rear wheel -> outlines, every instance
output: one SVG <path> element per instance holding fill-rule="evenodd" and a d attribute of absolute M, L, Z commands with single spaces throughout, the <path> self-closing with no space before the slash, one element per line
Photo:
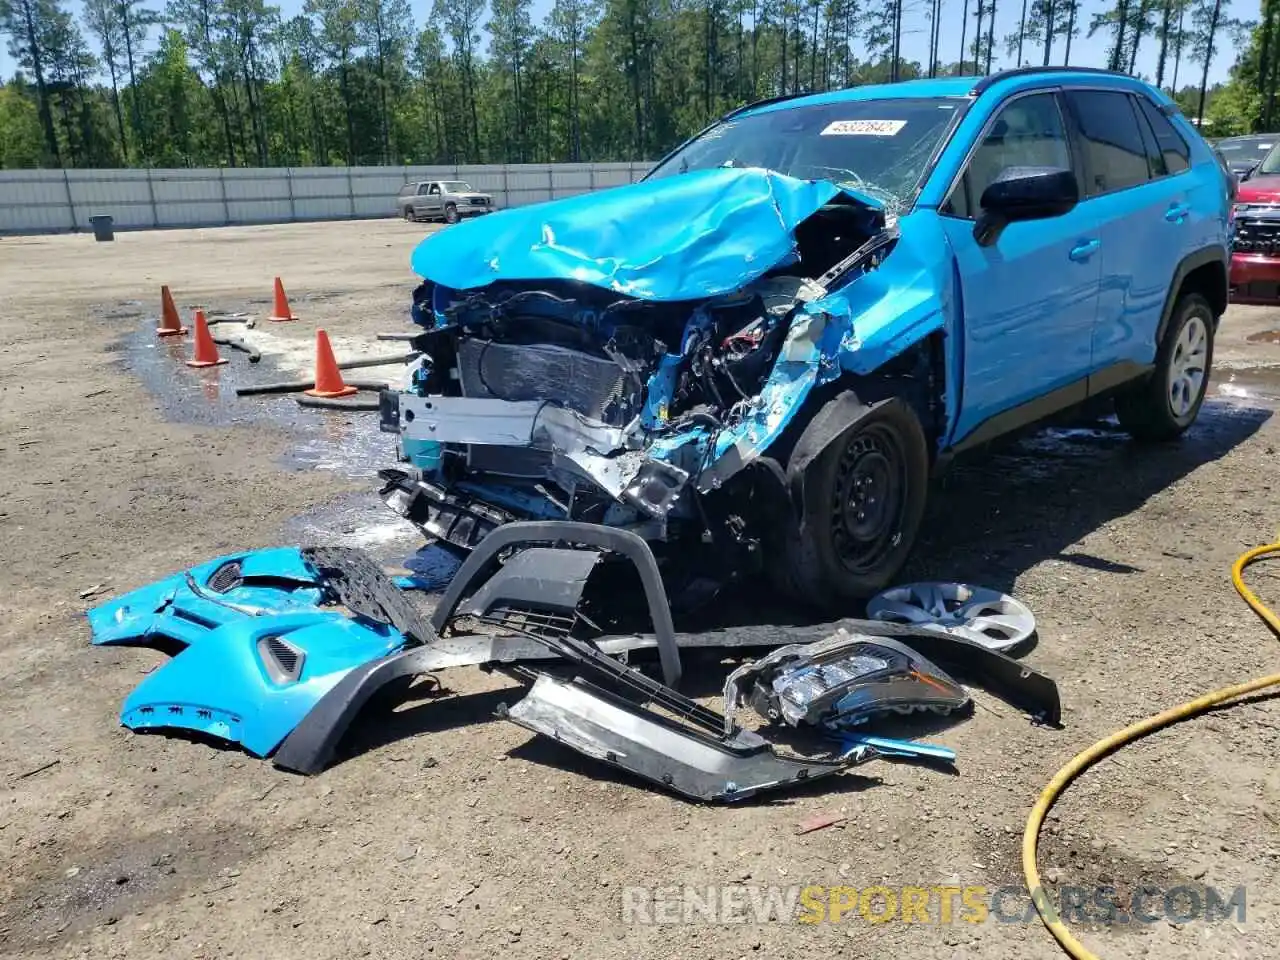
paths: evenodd
<path fill-rule="evenodd" d="M 1180 435 L 1195 421 L 1206 393 L 1212 361 L 1214 314 L 1208 300 L 1198 292 L 1179 296 L 1158 350 L 1155 367 L 1151 376 L 1127 389 L 1116 397 L 1116 412 L 1122 426 L 1137 439 L 1151 441 L 1170 440 Z"/>
<path fill-rule="evenodd" d="M 416 220 L 413 210 L 411 206 L 405 206 L 402 211 L 402 218 L 407 222 L 412 222 Z"/>
<path fill-rule="evenodd" d="M 775 582 L 796 599 L 837 612 L 848 612 L 850 603 L 867 598 L 888 586 L 909 556 L 922 518 L 928 486 L 928 446 L 917 415 L 903 402 L 888 402 L 864 413 L 805 469 L 803 515 L 785 534 L 774 571 Z"/>
<path fill-rule="evenodd" d="M 452 224 L 459 222 L 460 218 L 456 205 L 452 203 L 447 203 L 444 209 L 444 216 L 445 222 Z"/>

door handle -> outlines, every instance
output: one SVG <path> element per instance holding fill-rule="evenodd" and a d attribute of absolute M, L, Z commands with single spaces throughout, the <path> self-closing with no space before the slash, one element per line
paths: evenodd
<path fill-rule="evenodd" d="M 1072 260 L 1078 262 L 1086 262 L 1101 246 L 1099 239 L 1091 239 L 1082 241 L 1072 248 L 1069 255 Z"/>
<path fill-rule="evenodd" d="M 1165 219 L 1170 222 L 1177 223 L 1182 223 L 1190 212 L 1189 204 L 1175 203 L 1168 208 L 1165 214 Z"/>

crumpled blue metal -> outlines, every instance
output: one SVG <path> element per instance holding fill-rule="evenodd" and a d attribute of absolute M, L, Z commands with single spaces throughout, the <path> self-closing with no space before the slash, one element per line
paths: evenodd
<path fill-rule="evenodd" d="M 144 678 L 122 705 L 121 723 L 133 730 L 184 728 L 237 743 L 256 757 L 270 754 L 313 707 L 349 670 L 402 649 L 406 638 L 391 626 L 349 616 L 322 604 L 322 582 L 296 548 L 275 548 L 221 557 L 118 597 L 88 611 L 94 645 L 148 645 L 167 650 L 178 644 L 184 649 Z M 304 654 L 297 680 L 277 681 L 267 672 L 258 643 L 268 637 L 280 637 Z M 239 563 L 243 582 L 220 593 L 208 588 L 214 572 L 231 560 Z M 217 599 L 203 598 L 187 584 L 188 574 L 202 591 Z"/>
<path fill-rule="evenodd" d="M 410 259 L 415 272 L 435 284 L 457 290 L 479 288 L 494 282 L 560 279 L 579 281 L 651 302 L 691 300 L 730 293 L 796 257 L 795 227 L 845 190 L 830 182 L 801 180 L 763 169 L 717 168 L 650 180 L 601 192 L 506 210 L 450 227 L 423 239 Z M 875 207 L 876 200 L 849 194 Z"/>

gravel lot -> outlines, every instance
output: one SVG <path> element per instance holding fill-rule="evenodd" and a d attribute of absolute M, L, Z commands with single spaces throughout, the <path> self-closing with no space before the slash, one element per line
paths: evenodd
<path fill-rule="evenodd" d="M 468 669 L 445 676 L 446 697 L 418 694 L 394 711 L 369 716 L 353 758 L 307 781 L 229 748 L 123 730 L 116 720 L 121 699 L 163 658 L 152 650 L 91 648 L 83 611 L 101 600 L 223 552 L 315 537 L 374 546 L 385 558 L 404 557 L 418 540 L 375 501 L 372 470 L 391 455 L 370 414 L 301 413 L 287 401 L 235 400 L 231 385 L 307 368 L 317 325 L 332 333 L 339 357 L 397 352 L 373 334 L 407 329 L 411 249 L 427 227 L 394 221 L 121 234 L 112 245 L 81 236 L 0 239 L 0 680 L 6 692 L 0 719 L 0 955 L 42 957 L 522 958 L 1059 957 L 1055 943 L 1011 896 L 1013 922 L 871 923 L 855 909 L 837 923 L 693 923 L 659 926 L 623 921 L 623 887 L 731 885 L 749 896 L 771 886 L 1016 886 L 1023 819 L 1044 782 L 1074 753 L 1112 729 L 1206 690 L 1277 669 L 1277 644 L 1233 593 L 1227 568 L 1246 547 L 1274 539 L 1280 522 L 1280 334 L 1280 310 L 1232 309 L 1221 328 L 1211 402 L 1183 442 L 1139 450 L 1107 426 L 1042 433 L 957 467 L 934 497 L 927 534 L 906 577 L 966 579 L 1016 592 L 1038 614 L 1039 643 L 1026 659 L 1058 680 L 1066 708 L 1064 730 L 1040 728 L 980 691 L 973 717 L 932 734 L 960 754 L 959 776 L 882 761 L 803 791 L 731 808 L 694 806 L 606 772 L 491 715 L 517 688 Z M 1272 957 L 1280 930 L 1278 704 L 1266 697 L 1170 730 L 1105 762 L 1065 795 L 1042 842 L 1041 868 L 1055 885 L 1247 888 L 1246 920 L 1084 924 L 1081 935 L 1102 958 Z M 259 372 L 240 353 L 216 371 L 192 372 L 177 361 L 189 344 L 155 344 L 159 284 L 169 283 L 181 307 L 266 315 L 275 274 L 283 277 L 300 321 L 247 331 L 266 354 Z M 1259 591 L 1280 606 L 1280 563 L 1251 577 Z M 798 836 L 800 822 L 829 812 L 844 823 Z M 703 663 L 712 690 L 723 676 L 719 664 Z"/>

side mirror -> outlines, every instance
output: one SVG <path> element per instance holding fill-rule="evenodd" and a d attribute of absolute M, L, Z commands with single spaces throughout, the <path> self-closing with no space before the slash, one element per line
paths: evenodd
<path fill-rule="evenodd" d="M 983 192 L 980 202 L 983 212 L 975 225 L 974 237 L 981 246 L 988 246 L 994 243 L 1005 226 L 1013 222 L 1043 219 L 1058 216 L 1072 210 L 1079 201 L 1079 188 L 1075 175 L 1070 170 L 1054 167 L 1010 167 L 1003 170 Z"/>

